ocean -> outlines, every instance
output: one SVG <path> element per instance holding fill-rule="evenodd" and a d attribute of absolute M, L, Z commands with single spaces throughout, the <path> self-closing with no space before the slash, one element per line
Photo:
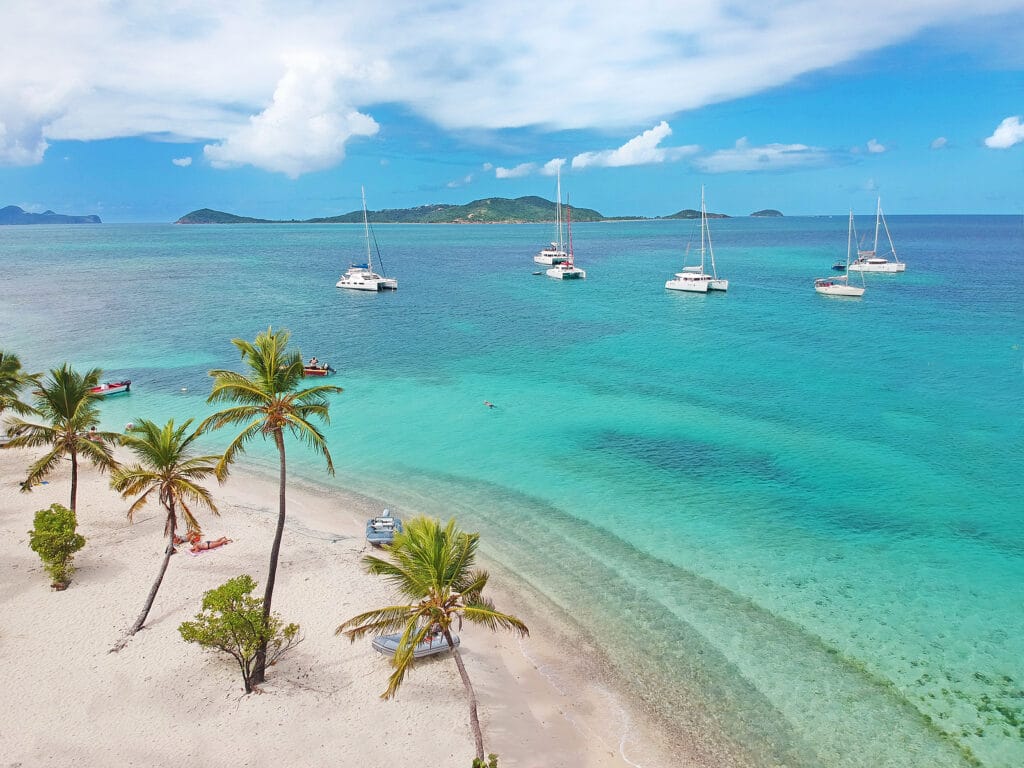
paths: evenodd
<path fill-rule="evenodd" d="M 551 225 L 387 225 L 374 228 L 386 272 L 400 280 L 395 293 L 369 294 L 335 289 L 339 273 L 366 253 L 361 225 L 101 225 L 0 227 L 0 348 L 17 353 L 28 369 L 101 367 L 107 380 L 132 378 L 132 393 L 103 404 L 104 428 L 119 430 L 131 419 L 201 418 L 210 413 L 208 369 L 240 366 L 231 338 L 250 338 L 269 326 L 291 330 L 296 347 L 339 369 L 327 437 L 338 474 L 292 441 L 289 471 L 321 486 L 365 493 L 404 515 L 429 513 L 481 532 L 483 553 L 537 590 L 606 650 L 609 663 L 646 709 L 683 735 L 713 721 L 753 766 L 1021 766 L 1024 759 L 1024 222 L 1017 216 L 890 216 L 888 222 L 906 273 L 867 276 L 861 300 L 819 296 L 812 283 L 846 254 L 847 216 L 829 217 L 711 220 L 718 272 L 731 281 L 727 295 L 666 292 L 663 285 L 681 266 L 694 221 L 649 221 L 573 225 L 574 252 L 588 279 L 563 282 L 534 274 L 533 254 L 553 236 Z M 273 476 L 275 459 L 270 445 L 253 447 L 242 461 Z M 872 231 L 874 216 L 857 216 L 858 231 Z M 208 446 L 218 450 L 230 436 L 215 433 Z"/>

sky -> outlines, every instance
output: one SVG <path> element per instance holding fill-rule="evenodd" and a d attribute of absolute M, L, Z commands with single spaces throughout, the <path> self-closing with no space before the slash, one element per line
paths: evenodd
<path fill-rule="evenodd" d="M 757 0 L 540 1 L 392 0 L 356 4 L 331 0 L 53 0 L 0 0 L 0 206 L 17 205 L 29 211 L 100 215 L 104 222 L 168 222 L 201 207 L 261 218 L 304 219 L 359 210 L 362 186 L 371 210 L 534 194 L 553 200 L 558 169 L 568 203 L 613 216 L 663 216 L 698 206 L 703 185 L 709 211 L 741 216 L 769 207 L 790 215 L 871 213 L 879 196 L 888 215 L 963 213 L 1024 214 L 1024 0 Z"/>

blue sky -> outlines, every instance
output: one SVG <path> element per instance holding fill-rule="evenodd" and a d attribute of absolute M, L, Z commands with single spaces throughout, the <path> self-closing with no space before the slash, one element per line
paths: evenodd
<path fill-rule="evenodd" d="M 553 199 L 557 166 L 570 202 L 609 215 L 660 216 L 697 205 L 704 184 L 710 210 L 741 216 L 765 207 L 795 215 L 870 212 L 880 194 L 886 213 L 1024 213 L 1024 0 L 985 0 L 970 8 L 958 0 L 862 0 L 768 0 L 747 4 L 718 0 L 485 3 L 384 0 L 370 9 L 324 0 L 169 0 L 158 5 L 140 0 L 35 3 L 12 0 L 0 33 L 0 205 L 100 216 L 107 222 L 161 222 L 201 207 L 266 218 L 309 218 L 357 210 L 361 184 L 373 209 L 532 195 Z"/>

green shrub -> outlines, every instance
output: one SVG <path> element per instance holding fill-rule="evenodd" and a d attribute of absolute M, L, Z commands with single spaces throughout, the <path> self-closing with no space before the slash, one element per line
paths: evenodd
<path fill-rule="evenodd" d="M 235 659 L 241 671 L 246 693 L 253 691 L 252 676 L 257 654 L 263 641 L 267 644 L 266 666 L 273 664 L 288 650 L 301 642 L 298 625 L 293 623 L 285 626 L 280 618 L 272 613 L 266 620 L 263 615 L 263 599 L 250 596 L 256 585 L 249 575 L 241 575 L 204 594 L 201 613 L 196 615 L 196 620 L 184 622 L 178 627 L 184 641 L 197 643 L 204 647 L 225 652 Z"/>
<path fill-rule="evenodd" d="M 474 758 L 472 765 L 472 768 L 498 768 L 498 754 L 490 753 L 486 762 L 478 758 Z"/>
<path fill-rule="evenodd" d="M 77 520 L 74 512 L 58 504 L 52 504 L 49 509 L 38 510 L 35 514 L 33 530 L 29 531 L 31 549 L 39 555 L 46 571 L 52 578 L 52 589 L 63 590 L 67 588 L 74 570 L 72 562 L 75 553 L 85 545 L 86 539 L 76 532 Z"/>

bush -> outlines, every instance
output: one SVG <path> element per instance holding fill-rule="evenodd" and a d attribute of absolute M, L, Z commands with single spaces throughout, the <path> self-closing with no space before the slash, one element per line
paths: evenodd
<path fill-rule="evenodd" d="M 30 548 L 40 556 L 47 573 L 51 576 L 53 590 L 63 590 L 67 588 L 74 570 L 72 562 L 75 553 L 85 546 L 86 539 L 76 532 L 77 522 L 75 513 L 59 504 L 53 504 L 49 509 L 37 510 L 34 519 L 34 529 L 30 531 Z"/>
<path fill-rule="evenodd" d="M 284 626 L 282 621 L 275 613 L 265 618 L 263 614 L 263 599 L 250 596 L 256 585 L 251 576 L 241 575 L 204 594 L 202 606 L 203 612 L 197 615 L 195 621 L 184 622 L 178 627 L 184 641 L 197 643 L 204 647 L 222 651 L 235 658 L 241 671 L 246 693 L 251 693 L 253 688 L 251 679 L 257 654 L 263 642 L 267 644 L 266 666 L 273 664 L 286 652 L 300 642 L 299 626 L 293 623 Z"/>
<path fill-rule="evenodd" d="M 472 768 L 498 768 L 498 754 L 490 753 L 486 762 L 478 758 L 474 758 Z"/>

